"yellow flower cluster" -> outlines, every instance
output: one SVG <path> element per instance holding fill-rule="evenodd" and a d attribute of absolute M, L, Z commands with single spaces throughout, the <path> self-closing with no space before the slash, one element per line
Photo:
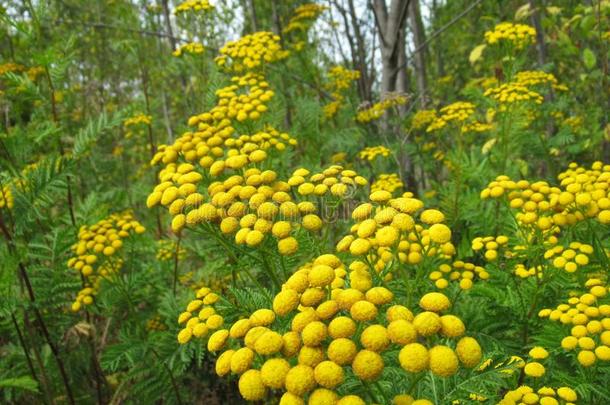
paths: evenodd
<path fill-rule="evenodd" d="M 475 122 L 464 124 L 460 129 L 462 133 L 476 132 L 477 133 L 485 132 L 491 130 L 493 127 L 493 125 L 488 123 L 483 123 L 476 121 Z"/>
<path fill-rule="evenodd" d="M 283 34 L 288 34 L 295 31 L 299 31 L 303 32 L 308 30 L 316 19 L 325 11 L 328 10 L 328 7 L 314 3 L 308 3 L 300 6 L 295 9 L 287 25 L 282 29 Z"/>
<path fill-rule="evenodd" d="M 256 121 L 267 109 L 266 104 L 274 95 L 263 75 L 251 72 L 231 78 L 232 84 L 217 91 L 217 104 L 210 111 L 191 117 L 188 124 L 197 130 L 185 133 L 170 146 L 161 145 L 151 164 L 162 163 L 166 166 L 158 173 L 160 182 L 146 200 L 148 208 L 158 205 L 166 206 L 172 217 L 172 231 L 179 232 L 187 225 L 214 223 L 220 226 L 221 233 L 235 234 L 235 242 L 257 247 L 276 224 L 274 234 L 279 240 L 278 247 L 283 254 L 294 254 L 298 246 L 295 238 L 288 236 L 293 228 L 290 221 L 279 221 L 280 214 L 290 220 L 299 220 L 301 212 L 304 217 L 303 228 L 310 225 L 309 216 L 317 209 L 306 204 L 299 207 L 292 200 L 288 182 L 276 180 L 277 174 L 271 170 L 262 171 L 255 167 L 267 159 L 271 150 L 283 151 L 288 146 L 296 146 L 296 139 L 269 126 L 251 135 L 238 135 L 231 122 Z M 261 58 L 268 62 L 275 60 L 268 52 L 269 41 L 277 42 L 277 38 L 263 32 L 250 35 L 225 46 L 225 53 L 232 55 L 236 52 L 245 60 L 244 53 L 249 54 L 250 62 L 242 64 L 238 70 L 260 66 Z M 246 43 L 265 50 L 255 51 L 256 55 L 246 52 Z M 239 171 L 240 175 L 220 179 L 228 170 Z M 206 191 L 197 189 L 204 185 L 208 187 Z M 281 222 L 278 226 L 273 220 Z M 283 211 L 278 210 L 283 205 Z"/>
<path fill-rule="evenodd" d="M 8 63 L 1 64 L 0 67 L 0 76 L 1 76 L 7 73 L 14 73 L 21 72 L 25 70 L 25 66 L 12 62 L 6 62 Z"/>
<path fill-rule="evenodd" d="M 185 54 L 191 54 L 195 55 L 198 54 L 202 54 L 205 50 L 203 44 L 194 42 L 190 42 L 182 45 L 175 50 L 172 54 L 174 56 L 179 57 Z"/>
<path fill-rule="evenodd" d="M 568 248 L 560 245 L 555 246 L 544 253 L 544 258 L 552 262 L 553 266 L 558 269 L 562 269 L 569 273 L 575 272 L 579 266 L 586 266 L 589 262 L 589 257 L 593 252 L 593 247 L 587 244 L 583 244 L 579 242 L 571 242 Z"/>
<path fill-rule="evenodd" d="M 571 326 L 570 334 L 561 341 L 562 348 L 568 351 L 577 350 L 576 360 L 584 367 L 593 366 L 598 360 L 606 362 L 610 361 L 610 303 L 607 286 L 599 278 L 591 278 L 585 284 L 588 292 L 568 299 L 567 303 L 560 304 L 554 309 L 543 309 L 538 313 L 539 317 L 560 322 L 565 325 Z"/>
<path fill-rule="evenodd" d="M 356 70 L 350 70 L 340 65 L 338 65 L 331 68 L 328 73 L 328 76 L 330 80 L 329 84 L 325 87 L 334 92 L 348 89 L 351 85 L 352 82 L 358 80 L 360 77 L 360 72 Z"/>
<path fill-rule="evenodd" d="M 336 256 L 325 253 L 301 268 L 288 279 L 273 301 L 272 309 L 260 309 L 209 336 L 206 347 L 213 352 L 222 351 L 216 362 L 215 369 L 218 376 L 239 375 L 239 392 L 248 401 L 263 401 L 270 390 L 285 391 L 279 403 L 312 403 L 365 404 L 364 400 L 356 395 L 339 396 L 336 391 L 345 383 L 348 369 L 360 380 L 366 382 L 379 380 L 386 365 L 382 353 L 400 349 L 397 360 L 405 371 L 413 373 L 429 370 L 439 377 L 449 377 L 456 373 L 460 364 L 465 367 L 474 367 L 481 361 L 482 353 L 478 342 L 470 337 L 464 337 L 465 327 L 462 321 L 454 315 L 444 314 L 452 303 L 441 293 L 428 293 L 420 299 L 421 312 L 415 316 L 408 308 L 393 303 L 394 294 L 386 288 L 351 282 L 351 288 L 344 288 L 345 267 Z M 202 323 L 195 319 L 177 337 L 183 344 L 196 334 L 188 328 Z M 188 307 L 179 320 L 193 319 Z M 395 401 L 413 399 L 406 394 L 395 397 Z M 200 306 L 196 300 L 188 304 L 195 312 Z M 454 348 L 447 345 L 447 338 L 458 340 Z M 426 345 L 418 343 L 420 337 L 426 337 Z M 350 279 L 356 270 L 351 270 Z M 419 404 L 430 404 L 419 400 Z"/>
<path fill-rule="evenodd" d="M 160 239 L 157 243 L 157 252 L 156 256 L 157 260 L 162 261 L 171 261 L 175 259 L 177 252 L 178 260 L 181 261 L 186 258 L 187 251 L 181 246 L 176 253 L 177 245 L 176 241 L 169 239 Z"/>
<path fill-rule="evenodd" d="M 471 245 L 473 251 L 478 252 L 484 252 L 483 255 L 487 261 L 492 262 L 496 260 L 499 256 L 501 257 L 511 253 L 508 252 L 508 237 L 504 235 L 500 235 L 496 237 L 491 236 L 479 237 L 474 238 Z"/>
<path fill-rule="evenodd" d="M 520 24 L 516 24 L 508 22 L 503 22 L 495 26 L 494 30 L 485 32 L 484 36 L 486 41 L 489 45 L 500 44 L 507 44 L 517 49 L 522 49 L 534 42 L 536 32 L 534 28 L 528 25 Z"/>
<path fill-rule="evenodd" d="M 397 190 L 402 189 L 404 185 L 397 173 L 393 173 L 391 174 L 379 174 L 374 181 L 371 186 L 371 191 L 374 192 L 380 190 L 384 190 L 393 193 Z"/>
<path fill-rule="evenodd" d="M 521 210 L 515 215 L 520 224 L 534 227 L 541 230 L 553 232 L 558 227 L 563 227 L 572 225 L 587 218 L 595 218 L 602 224 L 610 224 L 610 165 L 605 165 L 601 162 L 594 162 L 589 170 L 574 163 L 570 164 L 568 169 L 559 175 L 560 187 L 554 187 L 543 181 L 531 183 L 526 180 L 514 181 L 505 176 L 499 176 L 481 192 L 481 198 L 507 198 L 511 208 Z"/>
<path fill-rule="evenodd" d="M 443 128 L 452 122 L 463 123 L 474 115 L 475 109 L 475 105 L 469 102 L 455 102 L 440 109 L 439 114 L 426 129 L 426 132 L 431 132 L 439 130 Z"/>
<path fill-rule="evenodd" d="M 135 126 L 141 124 L 150 125 L 152 121 L 152 116 L 140 113 L 128 118 L 123 121 L 123 125 L 126 129 L 127 128 L 131 126 Z"/>
<path fill-rule="evenodd" d="M 236 41 L 231 41 L 224 45 L 220 50 L 221 55 L 214 59 L 218 66 L 225 68 L 230 71 L 239 72 L 248 71 L 262 67 L 266 63 L 272 63 L 283 59 L 287 57 L 289 52 L 281 48 L 280 41 L 280 37 L 270 32 L 256 32 L 256 33 L 244 36 Z"/>
<path fill-rule="evenodd" d="M 484 92 L 484 96 L 492 98 L 501 104 L 500 111 L 505 110 L 505 105 L 509 104 L 532 101 L 537 104 L 541 104 L 544 100 L 543 96 L 537 92 L 530 89 L 521 83 L 514 82 L 512 83 L 505 83 L 500 85 L 500 86 L 488 89 Z"/>
<path fill-rule="evenodd" d="M 407 104 L 407 97 L 399 94 L 388 94 L 385 99 L 367 108 L 361 110 L 357 113 L 356 117 L 356 121 L 364 124 L 380 119 L 385 113 L 389 109 L 397 106 Z"/>
<path fill-rule="evenodd" d="M 508 391 L 497 405 L 517 405 L 521 404 L 548 405 L 575 405 L 578 398 L 576 391 L 568 387 L 562 387 L 555 389 L 546 386 L 541 388 L 536 391 L 528 385 L 523 385 L 514 390 Z"/>
<path fill-rule="evenodd" d="M 318 197 L 328 196 L 329 194 L 341 198 L 354 193 L 356 188 L 365 186 L 368 182 L 366 179 L 353 170 L 347 169 L 340 165 L 332 165 L 322 171 L 317 173 L 312 173 L 308 170 L 303 168 L 296 169 L 286 183 L 292 187 L 297 187 L 297 193 L 302 196 L 308 196 L 312 195 Z"/>
<path fill-rule="evenodd" d="M 118 214 L 113 214 L 91 226 L 82 226 L 79 230 L 78 236 L 79 240 L 71 248 L 74 254 L 67 262 L 67 266 L 79 272 L 84 281 L 84 285 L 72 306 L 72 310 L 75 312 L 81 309 L 82 305 L 89 305 L 93 303 L 93 298 L 98 292 L 102 279 L 108 279 L 121 268 L 122 260 L 118 255 L 123 245 L 123 240 L 133 234 L 141 234 L 146 230 L 133 216 L 130 211 Z"/>
<path fill-rule="evenodd" d="M 541 378 L 546 372 L 544 365 L 540 362 L 549 357 L 549 353 L 545 348 L 540 346 L 536 346 L 529 351 L 528 356 L 530 360 L 524 364 L 523 371 L 526 376 L 534 378 Z"/>
<path fill-rule="evenodd" d="M 542 278 L 542 266 L 530 267 L 529 269 L 524 265 L 518 262 L 515 266 L 513 273 L 520 278 L 525 279 L 530 277 L 537 276 L 538 278 Z"/>
<path fill-rule="evenodd" d="M 567 91 L 568 87 L 562 84 L 559 84 L 555 76 L 551 73 L 547 73 L 543 71 L 521 71 L 516 74 L 514 81 L 524 86 L 529 87 L 540 85 L 550 85 L 554 89 L 560 91 Z"/>
<path fill-rule="evenodd" d="M 211 10 L 215 7 L 210 4 L 208 0 L 186 0 L 177 6 L 173 13 L 178 14 L 193 10 L 194 12 L 201 11 L 207 11 Z"/>
<path fill-rule="evenodd" d="M 429 279 L 433 281 L 438 289 L 444 289 L 448 287 L 450 281 L 457 282 L 461 290 L 468 290 L 472 288 L 475 280 L 488 280 L 490 276 L 488 272 L 482 267 L 474 264 L 461 261 L 454 261 L 451 265 L 447 264 L 441 264 L 438 270 L 430 272 Z"/>
<path fill-rule="evenodd" d="M 330 118 L 334 117 L 340 108 L 345 98 L 343 93 L 348 89 L 353 81 L 358 80 L 360 76 L 360 72 L 355 70 L 349 70 L 339 65 L 330 69 L 328 74 L 330 81 L 325 86 L 331 93 L 334 100 L 327 104 L 323 108 L 324 114 L 326 118 Z"/>
<path fill-rule="evenodd" d="M 141 129 L 140 125 L 144 125 L 146 126 L 151 125 L 152 120 L 152 116 L 140 113 L 128 118 L 123 121 L 123 126 L 125 130 L 125 138 L 130 138 L 134 136 L 136 132 L 141 133 L 142 127 Z"/>
<path fill-rule="evenodd" d="M 178 318 L 178 324 L 183 326 L 177 337 L 179 343 L 182 344 L 188 343 L 192 337 L 206 337 L 212 332 L 217 330 L 224 325 L 224 318 L 216 312 L 214 305 L 220 300 L 220 296 L 207 287 L 202 287 L 196 291 L 196 299 L 189 302 L 185 311 L 180 314 Z"/>
<path fill-rule="evenodd" d="M 374 160 L 377 156 L 386 157 L 391 156 L 391 150 L 385 146 L 381 145 L 376 146 L 366 147 L 358 153 L 358 157 L 363 160 L 367 160 L 370 161 Z"/>
<path fill-rule="evenodd" d="M 455 248 L 451 242 L 451 231 L 449 227 L 443 224 L 445 217 L 440 211 L 433 209 L 428 209 L 421 211 L 417 224 L 413 216 L 424 207 L 423 202 L 417 199 L 409 197 L 392 198 L 392 194 L 387 191 L 381 190 L 371 193 L 370 198 L 371 202 L 364 203 L 355 208 L 351 217 L 358 222 L 351 227 L 351 233 L 340 240 L 337 245 L 337 252 L 350 252 L 351 256 L 361 257 L 363 261 L 357 262 L 359 267 L 366 261 L 372 264 L 375 270 L 382 277 L 391 278 L 390 269 L 397 262 L 415 265 L 420 263 L 427 257 L 438 257 L 446 259 L 455 254 Z"/>
<path fill-rule="evenodd" d="M 147 320 L 146 325 L 146 329 L 149 331 L 162 331 L 167 330 L 167 327 L 163 322 L 160 315 L 155 315 L 155 316 Z"/>
<path fill-rule="evenodd" d="M 232 84 L 216 91 L 216 95 L 218 99 L 217 105 L 209 111 L 190 118 L 189 123 L 190 126 L 195 126 L 202 123 L 212 124 L 222 127 L 224 119 L 235 119 L 239 122 L 243 122 L 247 120 L 258 120 L 268 109 L 266 104 L 274 97 L 275 92 L 269 88 L 269 84 L 261 74 L 248 73 L 242 76 L 238 76 L 231 78 Z M 199 131 L 209 129 L 214 130 L 213 126 L 209 128 L 208 127 L 199 125 Z M 232 127 L 228 127 L 224 132 L 232 131 Z M 221 132 L 218 136 L 224 136 Z"/>
<path fill-rule="evenodd" d="M 430 124 L 437 118 L 435 110 L 418 110 L 413 116 L 411 120 L 411 130 L 418 130 L 426 128 Z"/>
<path fill-rule="evenodd" d="M 6 185 L 5 185 L 0 188 L 0 209 L 5 208 L 9 209 L 9 210 L 13 208 L 14 204 L 14 202 L 12 192 L 10 186 Z"/>

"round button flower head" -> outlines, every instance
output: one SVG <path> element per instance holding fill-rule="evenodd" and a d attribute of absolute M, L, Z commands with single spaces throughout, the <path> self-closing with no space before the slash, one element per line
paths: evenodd
<path fill-rule="evenodd" d="M 411 343 L 402 348 L 399 354 L 399 361 L 402 368 L 411 373 L 417 373 L 427 369 L 429 365 L 429 354 L 426 347 L 419 343 Z"/>
<path fill-rule="evenodd" d="M 386 317 L 389 322 L 392 322 L 401 319 L 405 320 L 410 322 L 413 321 L 414 317 L 412 313 L 409 309 L 404 306 L 400 305 L 393 305 L 387 309 L 386 313 Z"/>
<path fill-rule="evenodd" d="M 549 355 L 548 351 L 542 347 L 540 346 L 536 346 L 529 351 L 529 356 L 534 359 L 539 360 L 546 359 Z"/>
<path fill-rule="evenodd" d="M 441 293 L 436 292 L 432 292 L 426 294 L 421 298 L 419 303 L 420 307 L 426 311 L 437 312 L 441 312 L 447 310 L 451 305 L 451 303 L 447 296 Z"/>
<path fill-rule="evenodd" d="M 259 401 L 265 398 L 267 393 L 267 389 L 263 383 L 261 376 L 261 372 L 258 370 L 248 370 L 240 377 L 238 385 L 240 393 L 245 400 L 252 401 Z"/>
<path fill-rule="evenodd" d="M 321 229 L 323 224 L 322 221 L 317 215 L 313 214 L 308 214 L 303 217 L 302 222 L 303 227 L 308 230 L 313 232 L 317 231 Z"/>
<path fill-rule="evenodd" d="M 371 244 L 367 239 L 357 238 L 350 245 L 349 249 L 351 254 L 355 256 L 358 256 L 366 254 L 370 250 L 371 246 Z"/>
<path fill-rule="evenodd" d="M 291 312 L 297 308 L 299 304 L 299 295 L 297 291 L 289 288 L 287 288 L 276 295 L 273 302 L 273 309 L 276 314 L 280 316 L 284 316 Z"/>
<path fill-rule="evenodd" d="M 335 404 L 338 405 L 366 405 L 366 403 L 363 399 L 356 395 L 348 395 L 343 397 Z"/>
<path fill-rule="evenodd" d="M 452 234 L 450 228 L 444 224 L 436 223 L 431 226 L 428 230 L 430 238 L 434 243 L 443 244 L 451 241 L 451 236 Z"/>
<path fill-rule="evenodd" d="M 356 220 L 357 221 L 362 221 L 370 217 L 372 212 L 373 207 L 372 204 L 368 203 L 364 203 L 362 204 L 361 204 L 353 210 L 352 215 L 352 219 Z"/>
<path fill-rule="evenodd" d="M 537 362 L 530 362 L 525 365 L 524 371 L 526 375 L 531 377 L 538 378 L 545 374 L 545 369 L 543 365 L 541 363 Z"/>
<path fill-rule="evenodd" d="M 389 201 L 392 197 L 392 195 L 390 192 L 383 190 L 379 190 L 370 194 L 370 200 L 377 203 L 384 204 Z"/>
<path fill-rule="evenodd" d="M 305 326 L 301 333 L 302 340 L 304 345 L 312 347 L 319 346 L 328 334 L 327 326 L 322 322 L 318 321 L 314 321 Z"/>
<path fill-rule="evenodd" d="M 420 215 L 420 220 L 425 223 L 429 225 L 438 224 L 444 221 L 445 220 L 445 216 L 444 215 L 441 211 L 433 209 L 428 209 L 423 211 Z"/>
<path fill-rule="evenodd" d="M 477 365 L 481 362 L 482 356 L 482 350 L 477 340 L 471 337 L 462 337 L 458 342 L 456 346 L 456 352 L 459 359 L 462 364 L 467 368 L 471 368 Z"/>
<path fill-rule="evenodd" d="M 215 366 L 215 370 L 218 376 L 222 377 L 228 374 L 231 370 L 231 358 L 235 351 L 233 350 L 227 350 L 220 355 L 217 360 Z"/>
<path fill-rule="evenodd" d="M 449 347 L 442 345 L 438 345 L 429 350 L 429 366 L 431 371 L 435 374 L 442 377 L 448 377 L 453 375 L 457 372 L 458 366 L 458 358 L 453 350 Z"/>
<path fill-rule="evenodd" d="M 394 296 L 394 295 L 388 288 L 377 286 L 379 287 L 374 287 L 368 290 L 365 295 L 366 299 L 376 305 L 383 305 L 391 302 Z"/>
<path fill-rule="evenodd" d="M 393 398 L 392 403 L 394 405 L 410 405 L 413 403 L 414 399 L 413 397 L 407 394 L 399 394 L 401 395 L 397 395 Z"/>
<path fill-rule="evenodd" d="M 286 333 L 282 336 L 283 340 L 283 344 L 282 353 L 283 356 L 289 358 L 294 356 L 298 353 L 301 348 L 301 341 L 299 333 L 292 331 Z"/>
<path fill-rule="evenodd" d="M 303 346 L 299 352 L 298 359 L 298 363 L 304 365 L 310 366 L 312 368 L 316 366 L 325 359 L 325 356 L 323 348 L 318 346 L 318 347 Z"/>
<path fill-rule="evenodd" d="M 345 338 L 341 338 L 334 340 L 329 344 L 327 352 L 328 358 L 334 362 L 340 365 L 345 365 L 351 363 L 357 353 L 357 349 L 356 345 L 352 340 Z"/>
<path fill-rule="evenodd" d="M 293 394 L 289 392 L 285 392 L 280 399 L 279 405 L 305 405 L 305 401 L 299 396 Z"/>
<path fill-rule="evenodd" d="M 191 339 L 193 334 L 191 327 L 187 327 L 183 329 L 178 333 L 177 339 L 180 344 L 184 344 L 188 343 Z"/>
<path fill-rule="evenodd" d="M 372 303 L 365 300 L 361 300 L 353 304 L 350 309 L 350 313 L 353 319 L 357 321 L 364 322 L 370 321 L 376 318 L 378 312 L 376 306 Z"/>
<path fill-rule="evenodd" d="M 595 363 L 597 359 L 594 352 L 589 350 L 582 350 L 578 353 L 577 358 L 578 362 L 584 367 L 589 367 L 595 364 Z"/>
<path fill-rule="evenodd" d="M 208 351 L 215 352 L 221 350 L 224 346 L 229 336 L 229 330 L 224 329 L 216 331 L 212 334 L 208 340 L 207 347 Z"/>
<path fill-rule="evenodd" d="M 393 343 L 397 344 L 404 345 L 415 342 L 417 338 L 417 333 L 414 327 L 410 322 L 403 319 L 399 319 L 392 322 L 388 325 L 387 330 L 388 337 Z"/>
<path fill-rule="evenodd" d="M 433 405 L 435 404 L 431 401 L 426 399 L 420 399 L 411 403 L 411 405 Z"/>
<path fill-rule="evenodd" d="M 279 358 L 274 358 L 266 361 L 261 368 L 261 375 L 263 383 L 268 387 L 274 389 L 283 389 L 285 380 L 287 374 L 291 367 L 289 363 L 285 359 Z"/>
<path fill-rule="evenodd" d="M 357 377 L 364 381 L 371 381 L 377 379 L 384 369 L 384 363 L 382 357 L 375 352 L 368 350 L 360 350 L 355 357 L 352 363 L 352 368 Z"/>
<path fill-rule="evenodd" d="M 316 384 L 314 372 L 313 368 L 305 365 L 297 365 L 289 370 L 286 376 L 285 385 L 287 391 L 295 395 L 302 396 L 312 390 Z"/>
<path fill-rule="evenodd" d="M 561 387 L 557 389 L 557 395 L 562 399 L 568 402 L 574 402 L 578 400 L 578 397 L 576 392 L 572 389 L 568 387 Z"/>
<path fill-rule="evenodd" d="M 441 329 L 441 325 L 440 316 L 433 312 L 427 311 L 419 314 L 414 318 L 413 323 L 418 334 L 425 336 L 429 336 L 433 335 Z"/>
<path fill-rule="evenodd" d="M 293 237 L 282 238 L 278 243 L 278 250 L 281 255 L 288 256 L 294 254 L 298 249 L 298 241 Z"/>
<path fill-rule="evenodd" d="M 249 319 L 253 326 L 267 326 L 273 323 L 275 319 L 275 315 L 273 311 L 269 309 L 259 309 L 252 313 Z"/>
<path fill-rule="evenodd" d="M 398 229 L 391 226 L 385 226 L 376 231 L 375 238 L 379 246 L 385 247 L 389 247 L 394 245 L 398 240 L 400 235 Z"/>
<path fill-rule="evenodd" d="M 440 317 L 441 325 L 441 332 L 444 336 L 453 338 L 462 336 L 465 332 L 465 326 L 461 320 L 461 319 L 456 316 L 452 315 L 444 315 Z"/>
<path fill-rule="evenodd" d="M 283 344 L 283 340 L 282 336 L 278 333 L 274 331 L 267 331 L 260 336 L 256 341 L 254 345 L 255 350 L 257 354 L 264 355 L 270 355 L 274 354 L 278 352 L 282 349 Z"/>
<path fill-rule="evenodd" d="M 372 325 L 364 329 L 360 337 L 360 340 L 362 344 L 366 349 L 377 352 L 381 352 L 388 346 L 390 342 L 387 331 L 385 327 L 381 325 Z"/>
<path fill-rule="evenodd" d="M 335 272 L 333 268 L 323 264 L 313 266 L 313 267 L 308 274 L 309 285 L 312 287 L 323 287 L 328 285 L 332 282 L 335 277 Z"/>
<path fill-rule="evenodd" d="M 236 374 L 240 374 L 250 369 L 255 355 L 253 351 L 247 347 L 238 349 L 232 356 L 231 359 L 231 371 Z"/>
<path fill-rule="evenodd" d="M 339 397 L 338 394 L 333 391 L 323 388 L 318 388 L 311 393 L 309 397 L 308 404 L 315 405 L 335 405 Z"/>
<path fill-rule="evenodd" d="M 315 367 L 314 373 L 316 382 L 320 385 L 324 387 L 332 389 L 343 382 L 344 378 L 344 372 L 342 367 L 336 363 L 332 361 L 323 361 Z"/>

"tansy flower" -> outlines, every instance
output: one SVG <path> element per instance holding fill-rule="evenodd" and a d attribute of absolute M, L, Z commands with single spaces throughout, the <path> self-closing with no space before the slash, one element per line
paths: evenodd
<path fill-rule="evenodd" d="M 375 352 L 368 350 L 362 350 L 357 353 L 352 363 L 352 368 L 357 377 L 365 381 L 369 381 L 376 380 L 384 369 L 384 363 L 382 357 Z"/>

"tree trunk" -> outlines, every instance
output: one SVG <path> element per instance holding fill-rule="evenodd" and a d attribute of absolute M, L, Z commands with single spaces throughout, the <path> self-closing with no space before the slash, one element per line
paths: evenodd
<path fill-rule="evenodd" d="M 422 109 L 426 109 L 429 103 L 428 87 L 427 78 L 426 65 L 427 47 L 424 45 L 426 40 L 420 9 L 419 0 L 411 0 L 410 5 L 410 16 L 411 28 L 413 35 L 413 39 L 415 51 L 413 55 L 416 82 L 419 95 L 420 106 Z"/>
<path fill-rule="evenodd" d="M 360 71 L 359 86 L 360 96 L 362 100 L 372 100 L 371 90 L 372 92 L 372 80 L 370 80 L 370 75 L 367 68 L 366 57 L 366 49 L 364 37 L 360 28 L 360 22 L 357 17 L 353 0 L 348 0 L 349 13 L 354 32 L 354 36 L 356 41 L 356 68 Z"/>
<path fill-rule="evenodd" d="M 404 28 L 406 21 L 409 0 L 392 0 L 389 9 L 385 0 L 373 0 L 372 5 L 377 30 L 381 45 L 382 73 L 381 85 L 380 90 L 382 97 L 387 93 L 397 91 L 397 80 L 399 73 L 400 46 L 405 44 L 404 38 L 405 34 Z"/>

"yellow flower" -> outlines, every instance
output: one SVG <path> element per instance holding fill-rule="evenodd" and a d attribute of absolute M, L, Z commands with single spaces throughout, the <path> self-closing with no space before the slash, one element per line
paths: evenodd
<path fill-rule="evenodd" d="M 419 343 L 412 343 L 404 346 L 399 353 L 399 361 L 402 368 L 411 373 L 417 373 L 427 369 L 429 365 L 429 354 L 426 347 Z"/>
<path fill-rule="evenodd" d="M 286 390 L 294 395 L 301 396 L 309 392 L 314 388 L 316 384 L 314 371 L 311 367 L 304 365 L 297 365 L 289 370 L 286 376 L 285 383 Z"/>
<path fill-rule="evenodd" d="M 442 345 L 438 345 L 429 350 L 429 366 L 432 372 L 437 375 L 443 377 L 448 377 L 454 375 L 458 368 L 458 359 L 455 353 L 451 348 Z"/>
<path fill-rule="evenodd" d="M 544 366 L 540 363 L 536 362 L 531 362 L 526 364 L 524 370 L 525 374 L 531 377 L 537 378 L 540 377 L 545 374 L 545 370 Z"/>
<path fill-rule="evenodd" d="M 274 358 L 266 361 L 261 368 L 261 377 L 264 384 L 268 387 L 274 389 L 283 389 L 285 380 L 287 374 L 290 369 L 290 364 L 285 359 L 279 358 Z"/>
<path fill-rule="evenodd" d="M 440 317 L 434 312 L 427 311 L 419 314 L 414 318 L 413 323 L 418 333 L 423 336 L 430 336 L 438 332 L 441 328 L 441 324 Z"/>
<path fill-rule="evenodd" d="M 314 374 L 316 382 L 320 385 L 326 388 L 333 388 L 342 383 L 344 379 L 344 373 L 342 367 L 336 363 L 332 361 L 323 361 L 315 367 Z"/>
<path fill-rule="evenodd" d="M 383 370 L 384 368 L 384 363 L 382 357 L 375 352 L 368 350 L 362 350 L 357 353 L 352 363 L 352 368 L 354 372 L 361 380 L 370 381 L 377 379 Z"/>
<path fill-rule="evenodd" d="M 267 389 L 263 383 L 261 376 L 261 372 L 258 370 L 248 370 L 240 377 L 238 385 L 240 393 L 245 400 L 252 401 L 259 401 L 266 397 Z"/>
<path fill-rule="evenodd" d="M 421 299 L 419 303 L 420 307 L 426 311 L 439 312 L 446 311 L 451 305 L 451 303 L 445 294 L 435 292 L 425 294 Z"/>
<path fill-rule="evenodd" d="M 357 348 L 355 343 L 351 340 L 346 338 L 339 338 L 334 340 L 329 344 L 327 352 L 329 359 L 336 363 L 340 365 L 344 365 L 348 364 L 352 362 L 357 352 Z"/>
<path fill-rule="evenodd" d="M 465 367 L 470 368 L 474 367 L 481 362 L 482 356 L 482 350 L 478 342 L 474 338 L 470 337 L 462 337 L 458 342 L 456 346 L 456 352 L 458 357 L 460 361 Z"/>

